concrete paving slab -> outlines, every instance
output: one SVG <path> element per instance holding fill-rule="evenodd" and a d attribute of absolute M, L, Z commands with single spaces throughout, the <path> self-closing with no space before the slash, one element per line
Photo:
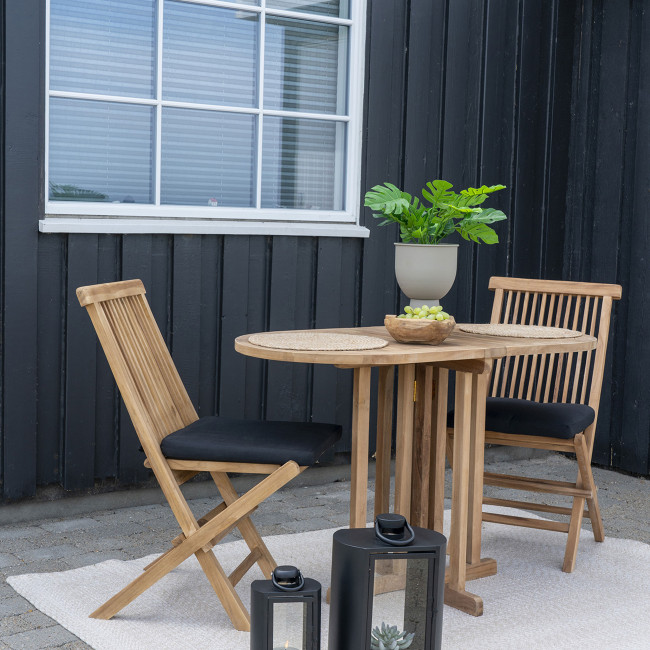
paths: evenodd
<path fill-rule="evenodd" d="M 48 571 L 58 571 L 94 563 L 111 558 L 132 559 L 167 550 L 169 541 L 179 530 L 168 506 L 155 503 L 138 503 L 133 507 L 100 509 L 92 504 L 108 502 L 105 494 L 95 502 L 95 496 L 75 500 L 73 511 L 66 518 L 63 504 L 48 508 L 47 515 L 58 514 L 57 519 L 33 519 L 0 527 L 0 621 L 4 622 L 4 628 L 0 627 L 0 649 L 65 648 L 72 650 L 87 649 L 86 645 L 42 614 L 27 617 L 31 605 L 19 597 L 3 580 L 8 575 Z M 294 482 L 260 506 L 253 518 L 263 536 L 348 525 L 350 481 L 341 480 L 349 475 L 349 467 L 332 471 L 327 468 L 314 469 L 309 481 L 301 483 Z M 606 535 L 636 539 L 650 543 L 650 481 L 594 468 L 603 514 Z M 558 454 L 547 454 L 528 460 L 501 460 L 490 465 L 490 471 L 512 474 L 535 475 L 545 478 L 574 479 L 576 470 L 575 461 Z M 218 503 L 214 487 L 210 483 L 187 491 L 196 495 L 189 505 L 196 514 L 202 515 Z M 499 496 L 533 501 L 534 495 L 499 489 Z M 369 487 L 369 516 L 372 516 L 372 481 Z M 446 473 L 447 496 L 451 490 L 451 472 Z M 153 498 L 146 490 L 135 490 L 134 495 L 141 499 L 144 492 Z M 254 482 L 237 482 L 241 489 Z M 497 489 L 486 489 L 486 493 L 497 495 Z M 566 506 L 566 501 L 557 497 L 558 504 Z M 119 497 L 127 504 L 126 494 Z M 26 516 L 27 509 L 21 509 L 21 515 Z M 585 531 L 591 531 L 585 521 Z"/>

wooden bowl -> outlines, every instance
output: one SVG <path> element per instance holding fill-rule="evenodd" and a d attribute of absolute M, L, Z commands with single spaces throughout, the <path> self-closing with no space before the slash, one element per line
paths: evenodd
<path fill-rule="evenodd" d="M 454 318 L 450 316 L 448 320 L 441 321 L 424 319 L 401 319 L 394 315 L 385 315 L 384 324 L 391 336 L 400 343 L 414 343 L 434 345 L 438 345 L 450 335 L 456 324 Z"/>

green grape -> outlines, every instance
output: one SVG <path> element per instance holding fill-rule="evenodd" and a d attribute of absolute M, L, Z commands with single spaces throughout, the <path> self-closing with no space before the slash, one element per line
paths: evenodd
<path fill-rule="evenodd" d="M 434 307 L 435 311 L 434 313 L 438 313 L 442 312 L 443 308 L 442 305 L 437 305 L 439 306 Z"/>
<path fill-rule="evenodd" d="M 406 318 L 406 315 L 405 314 L 401 314 L 397 316 L 397 318 L 401 318 L 402 319 Z"/>
<path fill-rule="evenodd" d="M 407 313 L 405 316 L 405 318 L 409 319 L 413 319 L 414 317 L 415 316 L 411 313 Z"/>
<path fill-rule="evenodd" d="M 439 313 L 443 316 L 445 320 L 449 319 L 449 314 L 443 311 Z"/>
<path fill-rule="evenodd" d="M 413 313 L 413 309 L 409 306 L 408 305 L 404 307 L 404 312 L 407 314 L 411 314 Z"/>
<path fill-rule="evenodd" d="M 429 320 L 435 320 L 435 316 L 434 314 L 430 314 L 425 317 Z"/>
<path fill-rule="evenodd" d="M 441 313 L 437 313 L 435 317 L 437 321 L 440 321 L 445 320 Z"/>
<path fill-rule="evenodd" d="M 429 309 L 428 305 L 424 304 L 426 305 L 422 305 L 421 308 L 422 311 L 428 311 Z"/>
<path fill-rule="evenodd" d="M 413 313 L 415 314 L 419 314 L 421 312 L 421 308 L 417 307 L 413 309 Z"/>

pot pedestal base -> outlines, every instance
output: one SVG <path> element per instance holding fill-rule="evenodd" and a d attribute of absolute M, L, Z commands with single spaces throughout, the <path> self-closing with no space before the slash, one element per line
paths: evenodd
<path fill-rule="evenodd" d="M 430 307 L 437 306 L 441 303 L 438 299 L 410 299 L 410 303 L 409 303 L 412 308 L 419 307 L 426 305 Z"/>

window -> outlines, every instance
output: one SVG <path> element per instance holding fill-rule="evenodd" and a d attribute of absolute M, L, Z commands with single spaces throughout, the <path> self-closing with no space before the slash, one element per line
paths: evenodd
<path fill-rule="evenodd" d="M 356 0 L 49 0 L 47 17 L 46 182 L 45 216 L 39 227 L 45 232 L 243 232 L 367 236 L 367 230 L 358 226 L 365 1 Z"/>

